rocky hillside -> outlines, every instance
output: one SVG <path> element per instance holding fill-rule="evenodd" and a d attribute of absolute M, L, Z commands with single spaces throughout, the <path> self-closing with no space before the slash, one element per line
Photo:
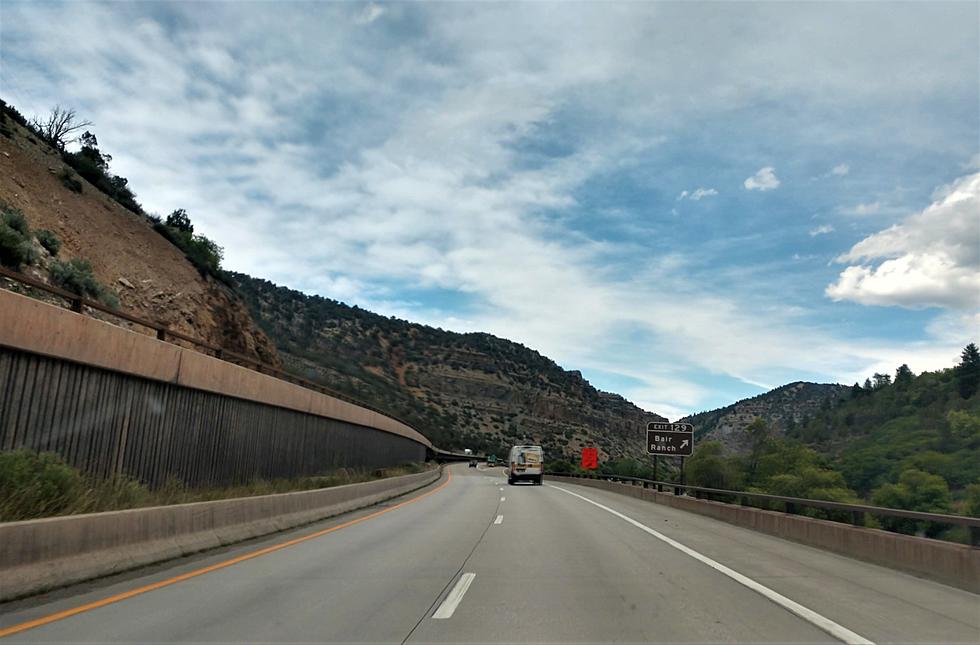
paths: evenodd
<path fill-rule="evenodd" d="M 643 410 L 619 396 L 595 390 L 577 371 L 565 371 L 553 361 L 520 344 L 482 333 L 459 334 L 379 315 L 324 298 L 304 294 L 240 274 L 233 274 L 256 320 L 273 339 L 287 368 L 361 399 L 368 400 L 417 427 L 440 446 L 484 450 L 498 454 L 515 442 L 529 441 L 542 444 L 550 455 L 574 457 L 582 446 L 599 446 L 605 459 L 643 455 L 646 422 L 663 418 Z"/>
<path fill-rule="evenodd" d="M 278 358 L 271 342 L 255 324 L 238 296 L 230 287 L 198 271 L 177 248 L 156 232 L 147 218 L 124 208 L 68 168 L 57 151 L 21 125 L 6 117 L 0 138 L 0 201 L 2 205 L 23 212 L 30 228 L 51 230 L 61 242 L 57 260 L 84 259 L 90 261 L 95 278 L 117 297 L 122 310 L 161 323 L 215 345 L 272 363 L 278 363 Z M 39 261 L 23 270 L 46 281 L 50 257 L 38 247 Z"/>
<path fill-rule="evenodd" d="M 847 397 L 850 391 L 849 387 L 836 384 L 823 384 L 804 382 L 794 382 L 749 399 L 744 399 L 726 407 L 690 416 L 680 420 L 694 424 L 697 440 L 719 440 L 730 450 L 737 453 L 744 452 L 748 449 L 748 439 L 745 429 L 758 417 L 764 418 L 777 437 L 793 431 L 797 426 L 804 425 L 821 411 L 830 409 L 839 401 Z"/>

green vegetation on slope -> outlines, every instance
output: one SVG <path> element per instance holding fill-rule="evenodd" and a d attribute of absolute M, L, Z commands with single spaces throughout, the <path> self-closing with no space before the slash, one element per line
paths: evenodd
<path fill-rule="evenodd" d="M 4 205 L 0 205 L 0 264 L 14 269 L 19 269 L 24 265 L 31 265 L 37 261 L 37 253 L 31 242 L 31 236 L 26 219 L 21 211 Z"/>
<path fill-rule="evenodd" d="M 702 441 L 687 464 L 687 481 L 695 485 L 844 502 L 862 502 L 917 511 L 966 514 L 980 517 L 980 358 L 973 344 L 964 349 L 960 364 L 954 368 L 914 376 L 906 366 L 899 367 L 894 380 L 884 374 L 852 388 L 850 396 L 838 399 L 835 404 L 821 405 L 818 413 L 804 424 L 787 429 L 785 438 L 777 435 L 763 418 L 758 418 L 745 430 L 746 453 L 728 454 L 719 441 Z M 883 528 L 933 536 L 949 532 L 946 527 L 905 520 L 882 520 Z"/>
<path fill-rule="evenodd" d="M 0 100 L 0 134 L 9 138 L 15 137 L 15 130 L 7 120 L 15 122 L 55 149 L 68 167 L 60 173 L 63 185 L 74 192 L 81 193 L 84 187 L 74 173 L 128 210 L 147 219 L 156 231 L 181 250 L 200 272 L 228 282 L 220 266 L 223 255 L 222 247 L 207 237 L 194 233 L 194 228 L 184 209 L 176 209 L 164 222 L 160 217 L 146 212 L 138 202 L 126 178 L 110 172 L 111 156 L 100 149 L 96 135 L 87 130 L 77 137 L 76 132 L 92 123 L 78 120 L 73 110 L 56 106 L 47 118 L 28 121 L 13 107 Z M 18 238 L 0 224 L 0 261 L 15 268 L 33 263 L 28 244 L 18 246 Z M 48 231 L 39 231 L 39 240 L 52 255 L 57 255 L 60 243 L 49 249 L 51 237 Z M 80 148 L 74 152 L 67 150 L 67 145 L 78 142 Z"/>
<path fill-rule="evenodd" d="M 0 202 L 0 265 L 20 270 L 25 266 L 40 264 L 42 269 L 47 270 L 51 283 L 77 295 L 101 301 L 110 307 L 118 308 L 119 304 L 118 298 L 114 292 L 98 282 L 93 273 L 91 265 L 86 259 L 78 258 L 63 262 L 54 258 L 60 250 L 61 242 L 53 232 L 41 229 L 34 231 L 30 230 L 25 217 L 19 209 L 11 208 Z M 33 242 L 34 238 L 49 255 L 51 259 L 43 259 L 41 254 Z"/>
<path fill-rule="evenodd" d="M 176 209 L 166 218 L 165 222 L 152 218 L 155 230 L 178 248 L 182 250 L 187 258 L 198 270 L 203 275 L 209 275 L 228 282 L 220 266 L 223 257 L 223 249 L 213 241 L 206 237 L 198 234 L 194 234 L 194 227 L 185 209 Z"/>
<path fill-rule="evenodd" d="M 167 481 L 162 487 L 152 490 L 131 479 L 97 480 L 86 477 L 82 472 L 69 466 L 56 454 L 18 450 L 0 452 L 0 522 L 24 520 L 36 518 L 236 498 L 316 489 L 422 472 L 427 466 L 415 463 L 368 471 L 345 469 L 319 475 L 289 479 L 255 480 L 236 486 L 201 488 L 190 488 L 175 480 Z"/>

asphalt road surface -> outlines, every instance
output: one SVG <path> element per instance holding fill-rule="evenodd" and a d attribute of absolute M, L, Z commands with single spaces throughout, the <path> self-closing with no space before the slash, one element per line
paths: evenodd
<path fill-rule="evenodd" d="M 980 596 L 684 512 L 585 487 L 546 481 L 545 486 L 506 486 L 503 468 L 469 469 L 464 465 L 451 467 L 452 477 L 407 497 L 298 530 L 53 593 L 0 606 L 0 631 L 34 621 L 34 626 L 6 636 L 1 642 L 166 643 L 479 643 L 704 643 L 709 642 L 810 643 L 825 642 L 980 643 Z M 187 574 L 334 527 L 334 531 L 192 577 Z"/>

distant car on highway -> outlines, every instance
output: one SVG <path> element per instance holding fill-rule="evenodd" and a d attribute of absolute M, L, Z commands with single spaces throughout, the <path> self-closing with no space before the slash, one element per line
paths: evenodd
<path fill-rule="evenodd" d="M 474 459 L 469 461 L 469 467 L 472 468 L 476 468 L 478 463 L 477 460 Z"/>
<path fill-rule="evenodd" d="M 509 468 L 508 475 L 508 484 L 512 485 L 521 480 L 528 480 L 537 485 L 542 485 L 544 467 L 543 460 L 543 451 L 540 446 L 528 445 L 515 446 L 511 449 L 508 461 Z"/>

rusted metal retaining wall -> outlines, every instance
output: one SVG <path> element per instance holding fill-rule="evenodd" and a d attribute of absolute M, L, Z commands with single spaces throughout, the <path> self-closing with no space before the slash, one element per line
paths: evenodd
<path fill-rule="evenodd" d="M 228 484 L 252 479 L 303 476 L 342 467 L 375 468 L 424 460 L 431 444 L 416 431 L 392 419 L 358 406 L 189 350 L 8 292 L 0 289 L 0 450 L 25 448 L 59 453 L 72 465 L 101 478 L 123 473 L 155 487 L 172 476 L 190 485 Z"/>

